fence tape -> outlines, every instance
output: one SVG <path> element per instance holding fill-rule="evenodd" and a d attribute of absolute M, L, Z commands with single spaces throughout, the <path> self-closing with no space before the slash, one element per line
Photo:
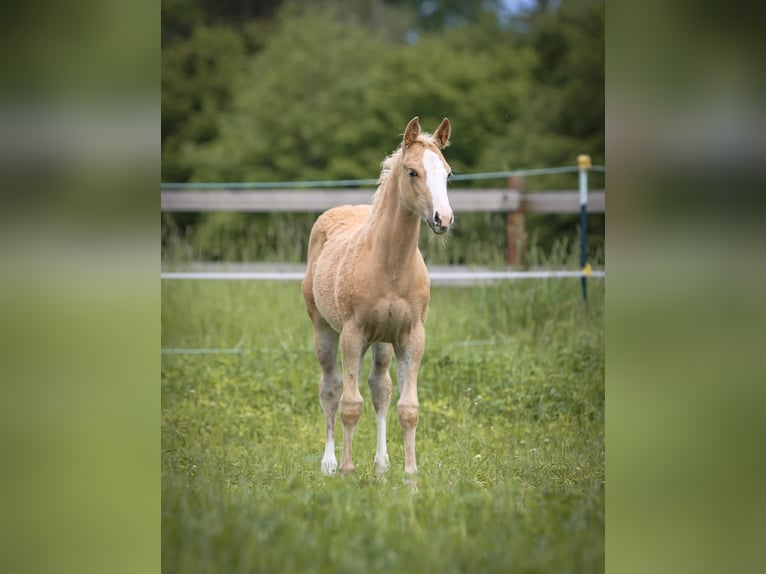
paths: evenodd
<path fill-rule="evenodd" d="M 203 190 L 207 189 L 226 190 L 248 189 L 246 190 L 265 189 L 323 188 L 338 187 L 358 187 L 375 186 L 379 183 L 377 179 L 318 180 L 314 181 L 264 182 L 190 182 L 186 183 L 172 182 L 161 183 L 161 190 Z M 564 167 L 541 168 L 510 170 L 469 174 L 454 174 L 451 181 L 464 181 L 494 179 L 502 179 L 517 176 L 531 176 L 567 173 L 575 173 L 579 171 L 578 166 L 562 166 Z M 590 169 L 594 171 L 605 172 L 605 166 L 595 166 Z"/>

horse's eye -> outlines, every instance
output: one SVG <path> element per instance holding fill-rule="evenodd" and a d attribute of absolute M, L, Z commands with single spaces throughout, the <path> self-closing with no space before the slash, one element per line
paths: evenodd
<path fill-rule="evenodd" d="M 408 168 L 408 173 L 411 178 L 419 177 L 418 176 L 418 174 L 416 170 Z"/>

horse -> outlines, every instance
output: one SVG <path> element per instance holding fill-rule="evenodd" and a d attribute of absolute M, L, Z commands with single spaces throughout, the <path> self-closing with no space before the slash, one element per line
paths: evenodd
<path fill-rule="evenodd" d="M 422 132 L 417 115 L 406 125 L 401 145 L 383 161 L 377 189 L 370 205 L 342 206 L 327 210 L 315 221 L 309 238 L 307 268 L 302 284 L 302 293 L 313 328 L 315 352 L 322 372 L 319 385 L 319 396 L 326 423 L 326 439 L 320 472 L 333 476 L 337 469 L 334 434 L 336 415 L 339 409 L 343 428 L 343 446 L 340 470 L 343 475 L 353 472 L 352 447 L 354 431 L 362 412 L 363 399 L 359 390 L 363 358 L 368 348 L 372 347 L 372 366 L 368 381 L 377 421 L 377 445 L 374 460 L 375 474 L 383 474 L 391 468 L 386 441 L 386 419 L 392 395 L 392 381 L 389 371 L 392 355 L 396 356 L 399 397 L 397 411 L 404 438 L 404 476 L 417 474 L 415 438 L 419 415 L 417 379 L 425 344 L 425 329 L 430 293 L 429 275 L 418 245 L 421 219 L 438 235 L 446 233 L 455 222 L 447 193 L 447 181 L 452 171 L 441 152 L 448 144 L 451 131 L 449 119 L 445 117 L 433 134 Z M 338 370 L 337 351 L 340 345 L 342 380 Z"/>

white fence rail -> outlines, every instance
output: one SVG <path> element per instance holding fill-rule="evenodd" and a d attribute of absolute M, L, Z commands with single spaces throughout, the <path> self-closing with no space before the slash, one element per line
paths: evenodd
<path fill-rule="evenodd" d="M 213 189 L 204 191 L 192 190 L 170 190 L 161 192 L 161 212 L 198 212 L 221 211 L 252 212 L 320 212 L 339 205 L 370 203 L 373 194 L 372 190 L 326 189 L 260 190 L 230 190 Z M 579 195 L 577 191 L 567 190 L 531 193 L 524 193 L 518 190 L 489 188 L 485 189 L 451 189 L 449 193 L 451 206 L 455 212 L 513 212 L 520 211 L 530 213 L 580 213 Z M 588 212 L 605 213 L 605 194 L 603 190 L 593 190 L 588 193 Z"/>
<path fill-rule="evenodd" d="M 439 285 L 467 285 L 506 280 L 541 279 L 580 278 L 586 277 L 599 278 L 605 278 L 605 271 L 597 270 L 590 271 L 574 270 L 541 270 L 519 271 L 461 270 L 432 270 L 429 274 L 432 284 Z M 303 280 L 304 271 L 168 271 L 161 273 L 161 279 L 166 280 L 258 280 L 281 281 L 294 281 Z"/>

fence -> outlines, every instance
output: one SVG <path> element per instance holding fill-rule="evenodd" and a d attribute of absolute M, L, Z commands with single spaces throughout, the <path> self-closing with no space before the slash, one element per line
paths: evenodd
<path fill-rule="evenodd" d="M 548 270 L 514 271 L 473 270 L 453 269 L 449 270 L 439 269 L 429 269 L 429 276 L 432 283 L 444 285 L 462 285 L 504 280 L 565 278 L 605 278 L 605 272 L 590 269 L 580 270 Z M 169 271 L 161 273 L 161 279 L 168 280 L 259 280 L 282 281 L 297 281 L 302 280 L 305 274 L 305 267 L 299 270 L 281 271 L 220 271 L 214 270 L 192 271 Z"/>
<path fill-rule="evenodd" d="M 590 166 L 589 156 L 580 156 L 587 157 L 587 167 L 581 166 L 456 175 L 452 179 L 458 181 L 507 178 L 508 188 L 483 188 L 471 189 L 449 188 L 450 204 L 455 212 L 506 212 L 507 258 L 509 264 L 521 263 L 526 236 L 525 213 L 573 214 L 580 213 L 584 237 L 586 213 L 605 213 L 605 190 L 587 190 L 587 170 L 604 171 L 603 166 Z M 161 207 L 162 212 L 197 212 L 220 211 L 256 212 L 320 212 L 339 205 L 370 203 L 373 190 L 343 188 L 375 185 L 377 180 L 336 180 L 331 181 L 291 182 L 193 183 L 184 184 L 172 183 L 162 184 Z M 525 193 L 525 176 L 580 172 L 580 189 Z"/>
<path fill-rule="evenodd" d="M 508 263 L 520 262 L 526 236 L 524 213 L 581 213 L 581 269 L 577 271 L 478 271 L 430 270 L 431 280 L 438 283 L 486 281 L 521 279 L 580 277 L 584 302 L 587 306 L 587 277 L 605 278 L 605 272 L 592 270 L 586 259 L 587 213 L 605 213 L 605 190 L 588 190 L 588 170 L 605 171 L 604 166 L 591 166 L 590 156 L 578 156 L 578 166 L 535 170 L 525 170 L 454 176 L 453 180 L 508 178 L 508 189 L 449 189 L 450 203 L 455 212 L 507 212 Z M 338 205 L 368 203 L 372 194 L 369 190 L 342 189 L 343 186 L 355 187 L 375 185 L 377 180 L 342 180 L 329 182 L 243 183 L 218 184 L 214 183 L 162 184 L 161 210 L 167 212 L 241 211 L 246 212 L 319 212 Z M 304 271 L 260 272 L 193 272 L 163 272 L 160 277 L 165 280 L 200 279 L 217 280 L 301 280 Z M 579 189 L 529 193 L 525 193 L 524 177 L 539 174 L 579 172 Z M 241 341 L 232 349 L 161 349 L 162 355 L 217 354 L 242 354 Z"/>

